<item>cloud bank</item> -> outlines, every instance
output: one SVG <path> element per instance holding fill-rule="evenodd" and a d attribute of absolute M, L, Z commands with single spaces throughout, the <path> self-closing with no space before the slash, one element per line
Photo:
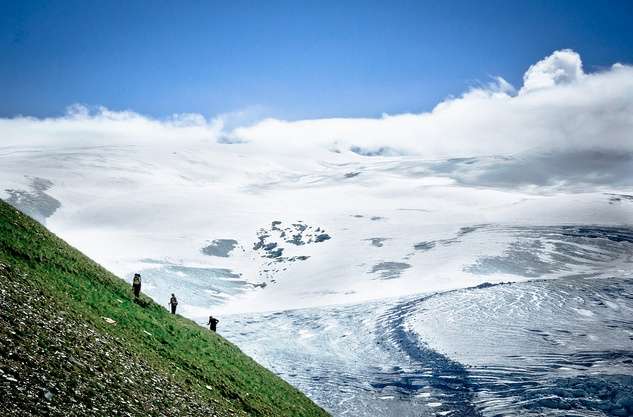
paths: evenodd
<path fill-rule="evenodd" d="M 314 143 L 348 149 L 371 155 L 382 153 L 416 155 L 431 159 L 499 154 L 506 155 L 535 150 L 569 150 L 596 149 L 632 151 L 633 111 L 633 67 L 616 64 L 606 71 L 585 74 L 579 54 L 569 50 L 557 51 L 530 67 L 524 75 L 524 85 L 515 94 L 515 88 L 499 77 L 487 86 L 469 90 L 460 97 L 447 99 L 436 106 L 431 112 L 419 114 L 386 115 L 377 119 L 324 119 L 289 122 L 270 118 L 252 126 L 234 129 L 233 136 L 244 141 L 297 146 Z"/>
<path fill-rule="evenodd" d="M 152 119 L 131 111 L 114 111 L 101 107 L 91 111 L 83 105 L 70 105 L 64 117 L 38 119 L 30 117 L 19 117 L 8 119 L 0 119 L 1 146 L 45 147 L 60 148 L 76 146 L 115 145 L 131 145 L 148 143 L 157 146 L 185 141 L 205 140 L 212 143 L 220 137 L 223 126 L 221 120 L 217 119 L 209 121 L 199 114 L 177 114 L 165 120 Z"/>
<path fill-rule="evenodd" d="M 479 164 L 476 172 L 468 172 L 462 163 L 454 175 L 465 182 L 486 180 L 491 185 L 510 183 L 543 185 L 572 180 L 579 183 L 633 184 L 633 174 L 629 167 L 633 158 L 633 67 L 617 63 L 601 72 L 585 73 L 580 55 L 570 50 L 558 50 L 528 68 L 523 77 L 523 86 L 514 87 L 499 76 L 486 85 L 470 89 L 459 97 L 451 97 L 438 104 L 432 111 L 418 114 L 383 115 L 379 118 L 338 118 L 290 121 L 269 118 L 247 126 L 235 126 L 235 120 L 221 116 L 210 120 L 195 114 L 176 115 L 166 120 L 155 120 L 130 111 L 116 112 L 101 108 L 91 112 L 81 106 L 72 106 L 65 117 L 41 119 L 22 117 L 0 120 L 1 146 L 26 146 L 51 147 L 149 143 L 159 148 L 162 144 L 206 143 L 210 147 L 236 147 L 236 151 L 273 156 L 281 154 L 301 158 L 323 159 L 330 155 L 345 153 L 356 156 L 377 157 L 407 156 L 430 160 L 491 156 L 511 156 L 518 161 Z"/>

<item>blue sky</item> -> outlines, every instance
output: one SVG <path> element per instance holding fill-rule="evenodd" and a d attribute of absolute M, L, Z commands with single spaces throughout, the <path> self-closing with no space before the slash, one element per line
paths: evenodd
<path fill-rule="evenodd" d="M 0 116 L 29 115 L 41 117 L 60 115 L 72 102 L 121 110 L 127 109 L 160 118 L 174 113 L 195 112 L 208 116 L 245 110 L 254 117 L 269 116 L 293 120 L 303 118 L 376 116 L 382 113 L 420 112 L 432 108 L 437 102 L 499 74 L 517 87 L 526 68 L 557 49 L 572 48 L 582 55 L 586 71 L 595 71 L 617 62 L 633 63 L 633 1 L 489 1 L 476 4 L 470 1 L 437 2 L 409 1 L 313 1 L 60 1 L 0 1 Z"/>

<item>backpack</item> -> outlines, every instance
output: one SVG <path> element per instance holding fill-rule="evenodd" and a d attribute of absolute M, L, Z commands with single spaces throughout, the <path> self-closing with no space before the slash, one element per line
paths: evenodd
<path fill-rule="evenodd" d="M 177 305 L 178 303 L 177 299 L 175 298 L 177 297 L 171 297 L 170 302 L 171 305 Z"/>
<path fill-rule="evenodd" d="M 140 285 L 141 283 L 141 277 L 139 276 L 134 276 L 133 280 L 133 284 L 136 285 Z"/>

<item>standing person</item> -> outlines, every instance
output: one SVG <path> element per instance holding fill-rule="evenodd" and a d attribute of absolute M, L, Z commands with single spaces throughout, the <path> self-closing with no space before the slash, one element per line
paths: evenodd
<path fill-rule="evenodd" d="M 220 321 L 212 316 L 209 316 L 209 319 L 208 324 L 210 328 L 211 331 L 215 332 L 216 330 L 217 325 L 219 322 Z"/>
<path fill-rule="evenodd" d="M 169 303 L 169 304 L 171 308 L 171 314 L 175 314 L 176 312 L 176 308 L 178 304 L 177 298 L 176 298 L 175 294 L 172 293 Z"/>
<path fill-rule="evenodd" d="M 133 279 L 133 281 L 132 285 L 135 298 L 139 298 L 140 293 L 141 289 L 141 276 L 139 273 L 135 273 Z"/>

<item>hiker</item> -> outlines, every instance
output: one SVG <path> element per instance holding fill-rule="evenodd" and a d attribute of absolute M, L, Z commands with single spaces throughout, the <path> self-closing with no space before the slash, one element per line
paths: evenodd
<path fill-rule="evenodd" d="M 169 303 L 169 304 L 171 308 L 171 314 L 175 314 L 176 312 L 176 308 L 178 304 L 177 298 L 176 298 L 175 294 L 172 293 Z"/>
<path fill-rule="evenodd" d="M 212 316 L 209 316 L 209 320 L 207 324 L 209 325 L 211 331 L 215 332 L 216 331 L 216 327 L 219 322 L 220 321 Z"/>
<path fill-rule="evenodd" d="M 141 287 L 141 276 L 139 273 L 135 273 L 133 278 L 133 282 L 132 285 L 135 298 L 139 298 Z"/>

